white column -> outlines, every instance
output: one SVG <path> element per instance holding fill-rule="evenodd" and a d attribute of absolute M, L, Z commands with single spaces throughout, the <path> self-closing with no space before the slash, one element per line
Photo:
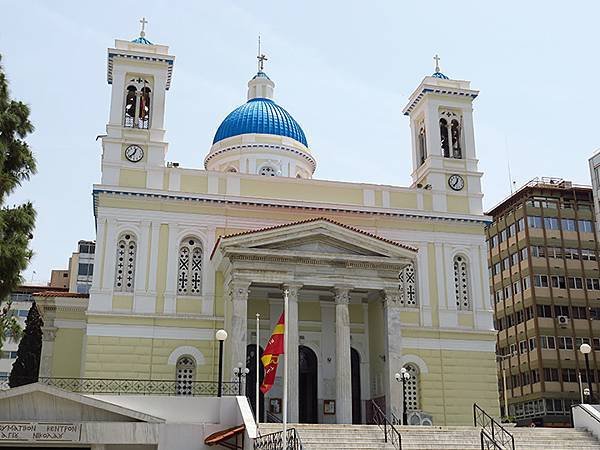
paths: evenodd
<path fill-rule="evenodd" d="M 400 314 L 399 292 L 396 288 L 384 291 L 383 307 L 384 319 L 385 370 L 384 377 L 384 381 L 386 396 L 386 414 L 394 413 L 399 419 L 402 415 L 402 391 L 401 384 L 395 380 L 395 374 L 401 370 L 402 344 Z"/>
<path fill-rule="evenodd" d="M 39 377 L 52 377 L 53 372 L 52 367 L 54 352 L 54 347 L 57 329 L 54 325 L 54 318 L 55 314 L 52 314 L 52 318 L 48 322 L 52 326 L 44 326 L 42 330 L 43 330 L 42 346 L 39 373 Z M 45 321 L 47 319 L 50 317 L 45 317 Z"/>
<path fill-rule="evenodd" d="M 157 288 L 158 264 L 158 252 L 159 244 L 160 230 L 161 222 L 152 222 L 151 227 L 151 240 L 150 257 L 148 277 L 148 281 L 147 290 L 149 295 L 156 295 Z"/>
<path fill-rule="evenodd" d="M 352 424 L 352 395 L 351 372 L 351 352 L 350 329 L 350 323 L 348 306 L 350 289 L 346 287 L 335 287 L 336 317 L 336 422 L 341 424 L 345 423 Z"/>
<path fill-rule="evenodd" d="M 103 275 L 102 280 L 102 289 L 113 290 L 115 273 L 115 267 L 117 240 L 117 228 L 115 219 L 109 218 L 106 224 L 106 241 L 104 247 L 105 251 Z"/>
<path fill-rule="evenodd" d="M 98 218 L 97 225 L 96 248 L 95 247 L 94 267 L 95 267 L 92 284 L 92 290 L 98 290 L 101 286 L 101 280 L 103 275 L 106 276 L 103 272 L 103 267 L 102 263 L 104 259 L 106 240 L 105 232 L 106 226 L 106 219 L 102 217 L 103 218 Z"/>
<path fill-rule="evenodd" d="M 245 368 L 246 358 L 247 336 L 247 305 L 250 282 L 233 280 L 230 285 L 231 291 L 232 312 L 231 319 L 231 332 L 228 341 L 230 341 L 231 369 L 235 368 L 241 362 Z"/>
<path fill-rule="evenodd" d="M 288 334 L 288 356 L 287 360 L 289 365 L 288 376 L 288 421 L 291 423 L 297 423 L 299 419 L 299 346 L 298 317 L 298 293 L 302 285 L 297 283 L 284 284 L 284 289 L 288 289 L 288 322 L 285 326 L 285 330 Z"/>

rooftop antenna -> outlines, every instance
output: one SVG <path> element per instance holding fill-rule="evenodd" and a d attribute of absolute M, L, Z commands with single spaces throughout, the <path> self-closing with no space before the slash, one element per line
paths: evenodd
<path fill-rule="evenodd" d="M 509 153 L 508 146 L 508 139 L 506 134 L 505 136 L 505 150 L 507 162 L 508 174 L 510 187 L 511 195 L 513 195 L 514 191 L 514 187 L 516 183 L 512 178 L 511 170 Z"/>

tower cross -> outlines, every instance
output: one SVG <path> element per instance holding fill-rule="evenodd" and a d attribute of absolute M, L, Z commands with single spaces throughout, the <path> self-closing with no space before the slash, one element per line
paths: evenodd
<path fill-rule="evenodd" d="M 141 27 L 140 36 L 143 37 L 145 36 L 145 25 L 149 22 L 144 18 L 146 17 L 142 17 L 142 18 L 139 22 L 141 23 Z"/>
<path fill-rule="evenodd" d="M 435 72 L 440 72 L 439 62 L 441 58 L 436 54 L 433 58 L 435 60 L 436 64 L 435 68 Z"/>

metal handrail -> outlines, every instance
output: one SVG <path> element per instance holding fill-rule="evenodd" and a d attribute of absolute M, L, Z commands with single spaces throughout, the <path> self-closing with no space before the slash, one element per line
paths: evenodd
<path fill-rule="evenodd" d="M 573 408 L 578 407 L 585 412 L 592 418 L 596 421 L 600 423 L 600 419 L 589 412 L 587 409 L 583 408 L 581 404 L 573 404 L 572 406 L 571 404 L 571 409 L 575 409 Z M 572 417 L 574 416 L 571 413 Z"/>
<path fill-rule="evenodd" d="M 395 449 L 402 450 L 402 445 L 400 432 L 396 428 L 393 423 L 389 420 L 385 414 L 381 409 L 375 402 L 376 401 L 371 400 L 371 404 L 374 412 L 373 415 L 373 419 L 374 421 L 384 433 L 384 440 L 387 444 L 388 440 L 388 437 Z"/>
<path fill-rule="evenodd" d="M 218 382 L 212 381 L 187 381 L 183 382 L 175 380 L 153 380 L 129 379 L 83 378 L 39 377 L 37 382 L 72 392 L 89 394 L 144 395 L 169 395 L 192 396 L 218 396 Z M 222 382 L 222 393 L 226 396 L 238 396 L 238 382 Z M 0 391 L 9 389 L 8 379 L 0 379 Z"/>
<path fill-rule="evenodd" d="M 253 446 L 254 450 L 299 450 L 303 450 L 302 442 L 295 428 L 286 429 L 286 448 L 283 449 L 283 431 L 276 432 L 260 436 L 255 439 Z"/>
<path fill-rule="evenodd" d="M 282 423 L 282 419 L 280 418 L 276 415 L 268 411 L 267 410 L 266 415 L 267 423 Z"/>
<path fill-rule="evenodd" d="M 473 405 L 473 419 L 475 427 L 481 426 L 483 431 L 485 431 L 485 435 L 491 439 L 498 448 L 505 450 L 508 446 L 511 450 L 515 450 L 514 436 L 509 432 L 500 424 L 475 403 Z"/>
<path fill-rule="evenodd" d="M 480 432 L 480 436 L 481 450 L 505 450 L 497 444 L 486 432 L 483 428 L 482 428 Z"/>

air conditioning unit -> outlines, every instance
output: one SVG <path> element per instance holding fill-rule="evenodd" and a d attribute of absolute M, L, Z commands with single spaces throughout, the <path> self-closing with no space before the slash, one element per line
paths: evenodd
<path fill-rule="evenodd" d="M 568 316 L 560 315 L 558 316 L 557 317 L 558 324 L 561 328 L 565 328 L 568 326 L 569 322 L 569 318 Z"/>
<path fill-rule="evenodd" d="M 426 413 L 422 411 L 407 411 L 407 419 L 408 425 L 412 425 L 431 426 L 433 425 L 432 416 L 431 414 Z"/>

